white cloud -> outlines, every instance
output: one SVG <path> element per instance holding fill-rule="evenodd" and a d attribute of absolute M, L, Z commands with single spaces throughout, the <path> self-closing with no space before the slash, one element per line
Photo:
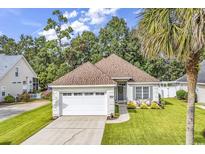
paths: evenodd
<path fill-rule="evenodd" d="M 66 23 L 66 24 L 61 25 L 61 30 L 63 30 L 67 29 L 70 25 L 70 23 Z"/>
<path fill-rule="evenodd" d="M 49 29 L 51 30 L 45 31 L 45 30 L 41 32 L 37 33 L 40 34 L 38 35 L 45 36 L 46 40 L 52 40 L 57 39 L 57 37 L 56 33 L 54 29 Z"/>
<path fill-rule="evenodd" d="M 66 12 L 62 15 L 68 19 L 73 18 L 75 18 L 78 14 L 78 12 L 75 10 L 71 12 L 64 11 Z"/>
<path fill-rule="evenodd" d="M 3 34 L 0 30 L 0 36 L 4 35 Z"/>
<path fill-rule="evenodd" d="M 27 26 L 40 27 L 42 26 L 41 23 L 30 21 L 22 21 L 22 24 Z"/>
<path fill-rule="evenodd" d="M 116 13 L 118 9 L 114 8 L 110 9 L 102 8 L 90 8 L 86 14 L 85 15 L 86 17 L 90 19 L 90 24 L 100 24 L 104 22 L 106 18 L 106 17 L 111 15 L 111 16 L 116 14 Z"/>
<path fill-rule="evenodd" d="M 72 22 L 70 26 L 73 28 L 75 34 L 76 33 L 82 33 L 84 31 L 89 31 L 90 30 L 89 26 L 85 25 L 84 23 L 77 20 L 73 22 L 73 24 Z"/>

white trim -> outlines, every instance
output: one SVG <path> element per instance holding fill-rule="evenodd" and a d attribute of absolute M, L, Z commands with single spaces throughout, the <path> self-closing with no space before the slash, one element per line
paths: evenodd
<path fill-rule="evenodd" d="M 131 77 L 111 77 L 111 79 L 116 80 L 128 80 L 133 78 Z"/>
<path fill-rule="evenodd" d="M 153 85 L 160 84 L 160 82 L 127 82 L 127 84 L 132 85 Z"/>
<path fill-rule="evenodd" d="M 48 85 L 48 87 L 55 88 L 74 88 L 77 87 L 75 88 L 84 87 L 114 87 L 118 86 L 114 84 L 112 85 Z"/>
<path fill-rule="evenodd" d="M 205 85 L 205 83 L 201 83 L 197 82 L 197 85 Z M 187 84 L 187 82 L 176 82 L 178 83 Z"/>

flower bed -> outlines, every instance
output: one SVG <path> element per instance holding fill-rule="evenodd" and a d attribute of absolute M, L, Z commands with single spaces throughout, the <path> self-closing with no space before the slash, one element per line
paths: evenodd
<path fill-rule="evenodd" d="M 128 109 L 134 109 L 138 108 L 143 109 L 162 109 L 164 108 L 164 104 L 165 103 L 161 102 L 146 100 L 138 100 L 136 101 L 128 101 L 127 106 Z"/>

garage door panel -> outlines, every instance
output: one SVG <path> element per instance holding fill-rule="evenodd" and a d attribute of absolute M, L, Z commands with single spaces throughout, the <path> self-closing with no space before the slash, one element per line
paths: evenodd
<path fill-rule="evenodd" d="M 107 113 L 107 102 L 106 95 L 91 95 L 87 96 L 84 95 L 80 96 L 62 96 L 62 107 L 63 109 L 62 114 L 65 115 L 106 115 Z"/>

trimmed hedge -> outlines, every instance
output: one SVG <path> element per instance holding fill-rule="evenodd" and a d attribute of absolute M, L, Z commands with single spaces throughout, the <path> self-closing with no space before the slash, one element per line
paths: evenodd
<path fill-rule="evenodd" d="M 178 90 L 176 93 L 176 95 L 177 99 L 182 100 L 187 100 L 188 93 L 184 90 Z"/>
<path fill-rule="evenodd" d="M 11 95 L 7 95 L 9 96 L 4 97 L 4 101 L 7 103 L 11 103 L 15 102 L 15 98 Z"/>
<path fill-rule="evenodd" d="M 137 106 L 135 102 L 128 102 L 127 107 L 129 109 L 136 109 Z"/>
<path fill-rule="evenodd" d="M 140 109 L 149 109 L 149 106 L 145 103 L 144 102 L 140 105 Z"/>
<path fill-rule="evenodd" d="M 161 107 L 156 103 L 158 102 L 152 102 L 150 108 L 153 109 L 161 109 Z"/>

